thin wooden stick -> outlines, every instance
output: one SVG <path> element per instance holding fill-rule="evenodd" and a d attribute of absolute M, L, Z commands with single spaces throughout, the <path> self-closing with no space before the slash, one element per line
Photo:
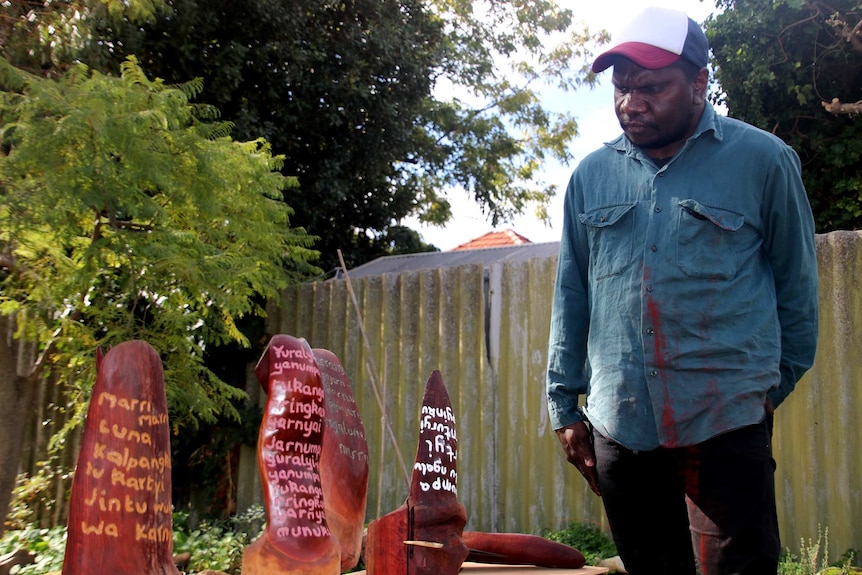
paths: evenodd
<path fill-rule="evenodd" d="M 351 283 L 343 257 L 340 248 L 337 252 L 342 271 L 346 281 L 347 288 L 352 300 L 357 317 L 359 327 L 367 353 L 366 366 L 374 394 L 380 410 L 384 419 L 385 426 L 393 445 L 398 460 L 403 472 L 408 489 L 409 490 L 411 480 L 393 430 L 391 425 L 391 421 L 388 416 L 388 412 L 379 391 L 376 374 L 376 369 L 372 355 L 372 349 L 366 334 L 364 323 L 356 296 Z"/>
<path fill-rule="evenodd" d="M 432 542 L 416 540 L 406 540 L 402 542 L 406 545 L 416 546 L 430 548 L 439 549 L 444 547 L 444 544 L 436 542 Z"/>
<path fill-rule="evenodd" d="M 385 445 L 386 435 L 381 432 L 380 439 L 380 456 L 378 480 L 377 514 L 374 516 L 378 517 L 382 517 L 382 502 L 383 484 L 384 475 L 382 471 L 384 467 Z M 384 350 L 384 370 L 382 380 L 383 389 L 381 394 L 384 399 L 387 395 L 387 386 L 388 380 L 386 368 L 388 361 L 388 357 Z M 386 416 L 384 411 L 380 419 L 384 428 L 386 424 Z"/>

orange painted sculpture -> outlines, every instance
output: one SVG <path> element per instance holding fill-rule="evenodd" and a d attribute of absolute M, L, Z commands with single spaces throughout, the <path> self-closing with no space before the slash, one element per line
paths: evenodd
<path fill-rule="evenodd" d="M 171 473 L 168 418 L 162 364 L 157 352 L 145 341 L 128 341 L 115 346 L 104 355 L 97 351 L 97 377 L 90 401 L 71 493 L 67 528 L 68 533 L 62 571 L 63 575 L 91 575 L 97 573 L 134 573 L 138 575 L 180 575 L 172 559 Z"/>
<path fill-rule="evenodd" d="M 325 516 L 323 491 L 319 471 L 325 423 L 324 390 L 320 373 L 311 349 L 305 340 L 285 335 L 275 335 L 269 343 L 255 369 L 255 373 L 268 396 L 258 440 L 258 463 L 263 486 L 264 505 L 268 521 L 265 532 L 244 551 L 242 575 L 337 575 L 341 572 L 339 544 L 330 531 Z"/>
<path fill-rule="evenodd" d="M 366 510 L 368 477 L 368 450 L 364 427 L 355 402 L 352 386 L 338 358 L 330 351 L 323 349 L 312 349 L 322 377 L 326 414 L 320 470 L 327 524 L 334 537 L 339 541 L 342 572 L 348 571 L 357 565 L 361 556 L 363 531 Z"/>
<path fill-rule="evenodd" d="M 461 538 L 466 519 L 465 507 L 457 500 L 457 441 L 454 416 L 447 391 L 440 373 L 435 370 L 427 381 L 422 405 L 418 448 L 408 498 L 400 508 L 368 524 L 365 558 L 368 575 L 456 575 L 468 554 L 468 550 Z"/>

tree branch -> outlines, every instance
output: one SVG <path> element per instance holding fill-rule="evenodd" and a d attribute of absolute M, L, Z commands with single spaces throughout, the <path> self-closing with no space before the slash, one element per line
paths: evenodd
<path fill-rule="evenodd" d="M 825 20 L 836 32 L 840 38 L 847 42 L 855 51 L 862 52 L 862 19 L 858 20 L 855 25 L 851 26 L 846 19 L 846 15 L 836 12 Z"/>
<path fill-rule="evenodd" d="M 100 211 L 96 210 L 97 218 L 96 216 L 95 228 L 93 238 L 96 239 L 102 235 L 98 232 L 106 217 L 110 227 L 114 230 L 127 229 L 135 231 L 152 231 L 155 227 L 150 224 L 146 224 L 136 223 L 130 220 L 122 219 L 118 219 L 115 214 L 108 209 L 104 209 Z"/>
<path fill-rule="evenodd" d="M 834 98 L 831 102 L 822 101 L 821 103 L 825 110 L 835 115 L 847 114 L 848 115 L 858 114 L 862 113 L 862 100 L 852 103 L 843 103 L 838 98 Z"/>

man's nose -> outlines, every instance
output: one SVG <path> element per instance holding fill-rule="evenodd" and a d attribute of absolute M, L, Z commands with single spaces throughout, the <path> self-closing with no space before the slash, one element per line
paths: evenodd
<path fill-rule="evenodd" d="M 645 106 L 645 101 L 637 92 L 633 91 L 622 96 L 620 103 L 620 111 L 627 114 L 644 112 Z"/>

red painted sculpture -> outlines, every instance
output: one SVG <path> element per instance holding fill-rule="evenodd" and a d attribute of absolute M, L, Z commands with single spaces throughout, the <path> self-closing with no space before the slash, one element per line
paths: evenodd
<path fill-rule="evenodd" d="M 144 341 L 127 341 L 109 350 L 104 356 L 97 351 L 97 377 L 90 401 L 70 499 L 67 540 L 62 575 L 91 575 L 97 573 L 134 573 L 138 575 L 178 575 L 172 556 L 171 470 L 168 420 L 162 364 L 156 351 Z"/>
<path fill-rule="evenodd" d="M 435 370 L 426 384 L 420 419 L 419 443 L 408 498 L 401 507 L 369 524 L 366 543 L 365 558 L 368 575 L 456 575 L 469 552 L 461 538 L 466 519 L 465 507 L 457 500 L 457 442 L 455 420 L 447 390 L 440 373 Z"/>
<path fill-rule="evenodd" d="M 468 561 L 483 563 L 521 565 L 533 565 L 538 567 L 579 569 L 585 565 L 585 559 L 582 553 L 572 547 L 534 535 L 517 533 L 492 533 L 469 531 L 464 531 L 462 537 L 463 542 L 470 550 Z"/>
<path fill-rule="evenodd" d="M 244 551 L 242 575 L 336 575 L 341 572 L 339 544 L 327 525 L 321 476 L 319 472 L 325 423 L 324 390 L 320 373 L 311 349 L 305 340 L 285 335 L 273 336 L 254 371 L 268 396 L 258 441 L 258 463 L 263 485 L 263 494 L 268 523 L 265 532 Z"/>
<path fill-rule="evenodd" d="M 361 554 L 367 498 L 368 472 L 368 450 L 364 427 L 355 402 L 352 386 L 338 358 L 330 351 L 323 349 L 313 349 L 315 360 L 320 370 L 323 385 L 326 416 L 320 465 L 320 471 L 327 525 L 340 545 L 341 572 L 350 570 L 358 564 Z"/>

